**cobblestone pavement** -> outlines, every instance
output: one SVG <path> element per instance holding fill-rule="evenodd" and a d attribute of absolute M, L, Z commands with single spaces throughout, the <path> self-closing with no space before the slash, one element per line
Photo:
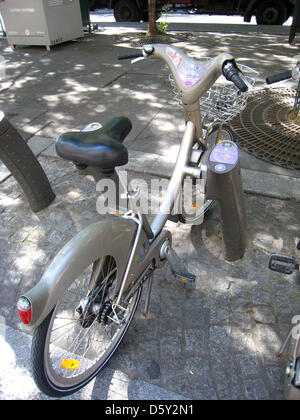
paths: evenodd
<path fill-rule="evenodd" d="M 272 273 L 266 268 L 270 251 L 294 252 L 296 238 L 299 233 L 298 221 L 299 203 L 254 196 L 246 195 L 248 226 L 248 247 L 243 259 L 234 263 L 224 262 L 222 251 L 218 210 L 214 208 L 208 215 L 203 225 L 192 227 L 188 225 L 168 225 L 173 234 L 175 250 L 197 277 L 195 289 L 189 289 L 166 276 L 166 268 L 155 274 L 149 319 L 145 319 L 140 311 L 143 307 L 141 303 L 133 324 L 118 351 L 109 364 L 109 368 L 119 369 L 133 379 L 140 379 L 192 399 L 281 399 L 285 363 L 277 360 L 275 355 L 290 324 L 291 317 L 299 312 L 300 288 L 294 278 Z M 10 177 L 1 186 L 0 202 L 1 214 L 0 250 L 1 264 L 0 315 L 4 316 L 8 325 L 18 329 L 22 328 L 15 309 L 17 296 L 36 283 L 49 262 L 67 240 L 98 217 L 95 211 L 96 192 L 94 183 L 89 178 L 80 176 L 70 164 L 57 159 L 42 157 L 41 161 L 57 195 L 55 202 L 38 214 L 32 214 L 15 181 Z M 97 383 L 102 383 L 99 375 Z"/>

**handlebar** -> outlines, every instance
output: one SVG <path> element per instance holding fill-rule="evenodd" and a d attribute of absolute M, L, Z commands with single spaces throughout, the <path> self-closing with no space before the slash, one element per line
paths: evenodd
<path fill-rule="evenodd" d="M 293 69 L 280 73 L 270 76 L 266 78 L 266 83 L 268 84 L 272 84 L 281 81 L 292 79 L 296 81 L 300 79 L 300 65 L 298 62 L 297 64 Z"/>
<path fill-rule="evenodd" d="M 287 80 L 291 78 L 292 78 L 292 70 L 280 73 L 270 76 L 266 78 L 266 83 L 268 84 L 272 84 L 280 81 Z"/>
<path fill-rule="evenodd" d="M 247 92 L 249 84 L 237 66 L 235 60 L 231 55 L 223 53 L 214 58 L 210 59 L 205 63 L 187 56 L 181 51 L 169 45 L 163 44 L 156 44 L 152 45 L 145 45 L 142 50 L 126 53 L 122 53 L 118 55 L 118 60 L 141 58 L 159 58 L 166 62 L 171 71 L 182 100 L 185 105 L 190 105 L 196 103 L 202 95 L 204 95 L 222 74 L 227 80 L 232 82 L 241 93 Z"/>
<path fill-rule="evenodd" d="M 117 55 L 118 60 L 121 60 L 130 59 L 144 57 L 143 51 L 137 51 L 139 52 L 125 53 L 121 53 Z"/>
<path fill-rule="evenodd" d="M 144 58 L 149 56 L 153 54 L 155 50 L 153 46 L 151 45 L 146 45 L 143 50 L 140 50 L 136 52 L 126 53 L 121 53 L 117 55 L 118 60 L 128 59 L 137 58 Z"/>

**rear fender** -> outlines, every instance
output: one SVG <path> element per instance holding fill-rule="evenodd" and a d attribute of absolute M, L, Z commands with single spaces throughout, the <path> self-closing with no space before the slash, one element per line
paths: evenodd
<path fill-rule="evenodd" d="M 27 325 L 33 328 L 37 327 L 46 317 L 63 295 L 65 290 L 71 285 L 74 280 L 83 273 L 86 268 L 101 256 L 110 255 L 114 257 L 118 266 L 117 275 L 117 280 L 120 285 L 128 260 L 130 251 L 133 245 L 137 224 L 131 220 L 112 215 L 106 215 L 99 221 L 87 227 L 68 242 L 56 256 L 51 263 L 38 284 L 29 291 L 23 295 L 31 302 L 32 311 L 31 322 Z"/>

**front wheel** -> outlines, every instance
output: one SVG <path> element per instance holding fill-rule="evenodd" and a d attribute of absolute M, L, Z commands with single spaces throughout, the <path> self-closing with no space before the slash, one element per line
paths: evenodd
<path fill-rule="evenodd" d="M 126 301 L 121 301 L 119 305 L 115 305 L 116 297 L 116 281 L 118 268 L 115 259 L 111 256 L 102 256 L 87 268 L 80 277 L 74 280 L 70 287 L 63 292 L 60 300 L 34 333 L 32 344 L 31 356 L 34 379 L 40 390 L 51 397 L 62 397 L 78 391 L 97 375 L 113 355 L 129 327 L 137 308 L 141 293 L 140 288 Z"/>
<path fill-rule="evenodd" d="M 256 12 L 256 18 L 257 24 L 262 25 L 282 25 L 286 21 L 288 17 L 287 8 L 282 0 L 263 0 L 259 5 Z"/>

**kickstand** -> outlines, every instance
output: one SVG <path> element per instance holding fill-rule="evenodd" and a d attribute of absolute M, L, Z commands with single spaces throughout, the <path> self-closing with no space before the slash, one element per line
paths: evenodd
<path fill-rule="evenodd" d="M 149 316 L 149 309 L 150 299 L 152 288 L 153 279 L 153 275 L 152 273 L 148 281 L 147 293 L 146 298 L 144 310 L 143 315 L 146 318 L 150 317 Z"/>

